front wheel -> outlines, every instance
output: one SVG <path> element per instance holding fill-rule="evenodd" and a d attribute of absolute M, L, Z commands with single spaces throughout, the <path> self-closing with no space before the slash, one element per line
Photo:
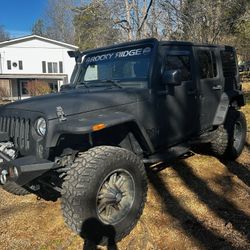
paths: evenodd
<path fill-rule="evenodd" d="M 7 181 L 3 186 L 2 184 L 2 188 L 6 191 L 12 194 L 20 196 L 24 196 L 30 194 L 30 192 L 28 190 L 12 181 Z"/>
<path fill-rule="evenodd" d="M 145 169 L 143 164 L 137 156 L 131 152 L 117 147 L 105 146 L 99 146 L 91 149 L 85 153 L 79 154 L 68 173 L 63 185 L 62 200 L 62 209 L 66 224 L 77 233 L 86 239 L 90 238 L 95 244 L 104 245 L 109 244 L 110 240 L 116 242 L 120 240 L 128 234 L 133 229 L 142 213 L 146 198 L 147 188 L 147 179 Z"/>
<path fill-rule="evenodd" d="M 246 139 L 246 134 L 247 128 L 245 115 L 242 112 L 234 110 L 229 110 L 224 125 L 222 125 L 218 128 L 216 132 L 216 136 L 212 142 L 211 143 L 211 148 L 212 150 L 217 156 L 222 157 L 226 159 L 234 160 L 239 157 L 241 153 L 243 150 Z"/>

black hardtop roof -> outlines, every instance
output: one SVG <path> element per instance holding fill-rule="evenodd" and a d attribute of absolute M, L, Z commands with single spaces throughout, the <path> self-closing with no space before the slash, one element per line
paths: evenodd
<path fill-rule="evenodd" d="M 173 45 L 182 46 L 197 46 L 202 47 L 225 48 L 232 49 L 234 48 L 230 46 L 211 44 L 203 44 L 195 43 L 188 41 L 160 41 L 155 38 L 149 38 L 145 39 L 134 41 L 127 42 L 111 45 L 104 47 L 97 48 L 93 49 L 86 50 L 81 52 L 81 56 L 91 53 L 97 53 L 100 51 L 106 51 L 114 49 L 120 49 L 118 48 L 133 46 L 147 44 L 157 44 L 161 46 Z"/>
<path fill-rule="evenodd" d="M 80 53 L 83 55 L 90 53 L 94 53 L 95 52 L 108 50 L 122 48 L 122 47 L 126 47 L 143 44 L 154 44 L 158 43 L 158 40 L 154 38 L 147 38 L 149 39 L 145 39 L 133 41 L 125 42 L 117 44 L 109 45 L 110 46 L 103 47 L 92 49 L 86 50 Z"/>

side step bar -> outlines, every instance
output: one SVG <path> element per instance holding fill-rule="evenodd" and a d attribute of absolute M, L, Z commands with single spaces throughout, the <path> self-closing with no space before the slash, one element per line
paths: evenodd
<path fill-rule="evenodd" d="M 188 145 L 179 145 L 170 148 L 165 151 L 158 153 L 155 154 L 151 156 L 148 157 L 150 158 L 144 158 L 143 161 L 146 164 L 154 164 L 161 161 L 167 161 L 172 160 L 179 157 L 184 155 L 189 152 L 190 148 Z"/>

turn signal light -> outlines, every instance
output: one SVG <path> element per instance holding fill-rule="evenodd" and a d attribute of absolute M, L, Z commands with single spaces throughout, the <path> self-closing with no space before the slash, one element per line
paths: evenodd
<path fill-rule="evenodd" d="M 103 129 L 107 126 L 105 124 L 101 123 L 100 124 L 96 124 L 92 126 L 92 130 L 94 131 L 98 131 Z"/>

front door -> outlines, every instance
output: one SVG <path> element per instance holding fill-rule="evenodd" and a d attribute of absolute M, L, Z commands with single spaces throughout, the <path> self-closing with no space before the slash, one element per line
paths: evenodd
<path fill-rule="evenodd" d="M 170 146 L 184 141 L 197 131 L 198 112 L 197 97 L 197 91 L 196 82 L 193 76 L 193 64 L 194 59 L 191 46 L 175 47 L 168 46 L 170 47 L 166 47 L 165 56 L 164 71 L 171 70 L 179 70 L 181 74 L 181 84 L 176 86 L 170 85 L 164 86 L 165 90 L 158 93 L 158 98 L 162 112 L 159 116 L 161 123 L 161 137 L 165 145 Z"/>
<path fill-rule="evenodd" d="M 19 91 L 18 90 L 19 94 L 19 98 L 21 99 L 25 99 L 30 97 L 29 93 L 28 92 L 28 80 L 19 80 L 19 89 L 18 87 Z"/>

